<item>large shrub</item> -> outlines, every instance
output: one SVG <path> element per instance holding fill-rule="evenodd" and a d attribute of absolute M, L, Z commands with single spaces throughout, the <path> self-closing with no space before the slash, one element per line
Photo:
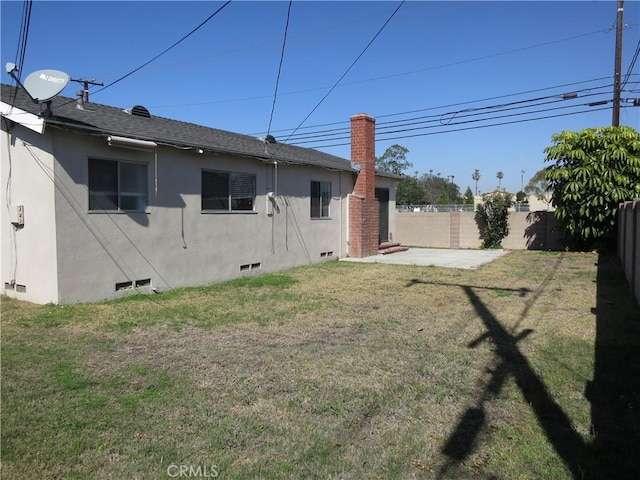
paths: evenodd
<path fill-rule="evenodd" d="M 508 210 L 513 204 L 513 200 L 510 194 L 499 192 L 491 194 L 485 194 L 483 197 L 483 203 L 478 205 L 475 216 L 478 224 L 482 241 L 482 248 L 500 248 L 502 240 L 509 234 Z"/>
<path fill-rule="evenodd" d="M 555 162 L 546 169 L 545 176 L 553 193 L 551 198 L 556 209 L 555 214 L 559 224 L 565 233 L 569 246 L 574 249 L 590 249 L 604 247 L 615 239 L 618 206 L 622 201 L 640 197 L 640 134 L 630 127 L 619 126 L 587 129 L 577 132 L 566 131 L 552 136 L 553 145 L 545 149 L 546 156 L 545 161 Z"/>

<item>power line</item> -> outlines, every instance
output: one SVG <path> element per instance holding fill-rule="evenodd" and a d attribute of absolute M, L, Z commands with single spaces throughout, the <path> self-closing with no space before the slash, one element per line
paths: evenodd
<path fill-rule="evenodd" d="M 639 40 L 633 57 L 631 61 L 626 74 L 622 83 L 621 88 L 624 88 L 628 82 L 634 68 L 639 55 L 640 55 L 640 40 Z"/>
<path fill-rule="evenodd" d="M 375 81 L 420 73 L 433 70 L 455 66 L 519 52 L 552 45 L 577 39 L 597 34 L 608 33 L 615 28 L 615 23 L 611 27 L 560 39 L 528 46 L 522 47 L 515 49 L 462 60 L 456 62 L 423 68 L 406 72 L 380 76 L 366 79 L 342 83 L 340 87 L 356 85 Z M 181 104 L 152 105 L 155 108 L 182 107 L 208 105 L 222 103 L 229 103 L 270 98 L 270 95 L 260 95 L 258 96 L 246 97 L 224 100 L 217 100 L 206 102 L 200 102 Z M 324 90 L 331 87 L 326 86 L 315 88 L 282 93 L 281 96 L 285 96 Z M 635 28 L 639 23 L 624 26 L 625 29 Z"/>
<path fill-rule="evenodd" d="M 374 115 L 376 119 L 384 118 L 403 115 L 459 106 L 512 97 L 533 93 L 557 89 L 609 79 L 610 76 L 568 83 L 554 86 L 545 87 L 519 92 L 489 97 L 480 99 L 454 103 L 450 104 L 411 110 L 407 111 L 378 115 Z M 338 125 L 349 125 L 350 121 L 343 121 L 331 122 L 307 126 L 298 127 L 298 130 L 303 129 L 308 129 Z M 293 128 L 274 130 L 272 133 L 286 132 L 296 130 Z M 591 87 L 577 90 L 577 92 L 586 91 L 601 87 Z M 264 132 L 256 132 L 247 134 L 253 136 L 258 136 L 264 134 Z"/>
<path fill-rule="evenodd" d="M 19 69 L 17 75 L 19 80 L 21 78 L 22 70 L 26 53 L 29 32 L 31 11 L 32 9 L 32 0 L 25 0 L 23 7 L 23 13 L 16 56 L 16 63 Z"/>
<path fill-rule="evenodd" d="M 406 0 L 402 0 L 398 6 L 389 17 L 357 57 L 329 90 L 309 113 L 298 125 L 289 136 L 293 135 L 306 121 L 316 110 L 333 91 L 342 80 L 355 65 L 369 48 L 382 32 L 399 10 L 404 4 Z"/>
<path fill-rule="evenodd" d="M 608 106 L 601 108 L 592 108 L 580 111 L 554 115 L 550 115 L 536 118 L 518 120 L 470 127 L 466 127 L 441 131 L 416 134 L 391 137 L 382 139 L 376 138 L 376 142 L 394 140 L 399 139 L 419 137 L 449 133 L 468 130 L 472 130 L 491 127 L 515 124 L 561 117 L 604 110 L 608 110 Z M 316 149 L 350 145 L 350 141 L 345 143 L 341 143 L 322 145 L 315 147 Z"/>
<path fill-rule="evenodd" d="M 561 110 L 579 107 L 589 106 L 591 103 L 581 103 L 583 104 L 570 105 L 566 105 L 558 107 L 548 108 L 544 108 L 532 111 L 528 111 L 515 113 L 511 113 L 504 115 L 497 115 L 471 120 L 461 120 L 456 122 L 452 122 L 443 126 L 459 125 L 462 124 L 482 122 L 490 120 L 520 116 L 552 111 Z M 407 131 L 422 130 L 430 128 L 437 128 L 444 125 L 428 125 L 426 126 L 422 126 L 406 128 L 402 128 L 395 130 L 391 130 L 384 132 L 380 132 L 381 135 L 407 132 Z M 479 115 L 481 114 L 473 114 L 461 117 L 462 119 Z M 562 102 L 562 100 L 558 100 L 551 102 L 546 102 L 545 104 L 552 103 Z M 512 109 L 506 109 L 495 113 L 499 113 Z M 537 104 L 540 106 L 545 105 L 543 104 Z"/>
<path fill-rule="evenodd" d="M 542 109 L 504 115 L 490 116 L 472 120 L 464 120 L 486 114 L 486 112 L 478 113 L 470 113 L 456 117 L 458 121 L 454 122 L 450 121 L 445 124 L 438 118 L 426 121 L 404 123 L 380 128 L 376 127 L 375 131 L 377 136 L 416 130 L 429 129 L 469 123 L 481 122 L 499 118 L 506 118 L 516 116 L 526 115 L 555 110 L 572 108 L 589 105 L 588 103 L 577 105 L 566 105 L 561 107 Z M 345 131 L 340 133 L 310 136 L 298 138 L 292 143 L 297 145 L 334 140 L 346 139 L 350 139 L 350 132 Z M 554 100 L 542 102 L 531 105 L 510 107 L 492 111 L 494 113 L 499 113 L 537 106 L 541 106 L 564 102 L 561 98 Z"/>
<path fill-rule="evenodd" d="M 127 78 L 151 63 L 172 49 L 185 40 L 207 23 L 213 18 L 229 4 L 232 0 L 228 0 L 219 8 L 191 31 L 169 47 L 143 64 L 124 75 L 95 92 L 94 95 L 101 92 L 110 87 Z"/>
<path fill-rule="evenodd" d="M 476 114 L 461 117 L 460 121 L 446 125 L 445 127 L 471 123 L 478 123 L 503 118 L 509 118 L 517 116 L 530 115 L 546 112 L 573 108 L 587 106 L 591 106 L 595 103 L 599 106 L 599 102 L 591 102 L 574 105 L 567 105 L 560 107 L 541 109 L 530 111 L 516 113 L 512 113 L 507 115 L 495 115 L 473 120 L 462 120 L 470 116 L 475 116 Z M 418 127 L 414 127 L 383 132 L 376 130 L 376 136 L 392 134 L 418 130 L 432 129 L 442 127 L 443 125 L 434 124 L 436 125 L 426 125 Z M 308 140 L 310 141 L 294 142 L 294 144 L 317 143 L 320 141 Z M 350 138 L 350 135 L 339 137 L 334 137 L 333 140 L 345 140 Z M 453 129 L 445 130 L 439 133 L 445 133 L 449 131 L 458 131 Z M 609 99 L 603 103 L 609 103 Z M 388 138 L 384 139 L 379 140 L 388 140 Z M 316 148 L 323 148 L 321 147 L 313 147 Z M 324 139 L 328 140 L 332 139 Z"/>
<path fill-rule="evenodd" d="M 559 102 L 564 102 L 578 97 L 579 92 L 580 98 L 584 98 L 611 93 L 610 91 L 583 94 L 584 93 L 611 87 L 611 84 L 581 89 L 569 93 L 551 95 L 522 100 L 455 111 L 449 111 L 440 113 L 384 122 L 376 122 L 376 133 L 382 133 L 386 130 L 405 126 L 435 123 L 440 125 L 451 124 L 454 118 L 465 118 L 483 115 L 490 111 L 494 113 L 519 109 L 528 109 L 538 106 Z M 293 139 L 292 143 L 299 144 L 303 140 L 318 138 L 326 140 L 326 137 L 332 137 L 349 134 L 349 127 L 328 129 L 291 135 L 288 139 Z M 311 140 L 303 143 L 315 143 Z M 315 140 L 316 143 L 324 140 Z"/>
<path fill-rule="evenodd" d="M 17 83 L 20 84 L 21 77 L 25 59 L 29 33 L 30 20 L 32 7 L 32 0 L 26 0 L 24 3 L 20 30 L 17 48 L 16 49 L 15 63 L 17 66 Z M 14 105 L 17 97 L 17 88 L 13 93 L 11 104 L 12 109 Z"/>
<path fill-rule="evenodd" d="M 277 97 L 278 93 L 278 89 L 281 73 L 285 50 L 288 29 L 290 18 L 291 9 L 293 0 L 290 0 L 289 2 L 284 32 L 283 39 L 281 54 L 280 59 L 276 81 L 274 95 L 267 133 L 269 135 L 271 128 Z"/>

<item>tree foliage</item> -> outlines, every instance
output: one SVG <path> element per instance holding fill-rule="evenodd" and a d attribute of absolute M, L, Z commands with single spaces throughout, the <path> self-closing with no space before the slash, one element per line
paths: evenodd
<path fill-rule="evenodd" d="M 397 184 L 396 199 L 397 204 L 402 205 L 420 205 L 424 203 L 425 192 L 419 183 L 416 176 L 406 176 Z"/>
<path fill-rule="evenodd" d="M 578 249 L 588 249 L 604 247 L 615 238 L 618 206 L 623 201 L 640 197 L 640 134 L 630 127 L 619 126 L 588 129 L 577 132 L 566 131 L 552 136 L 553 144 L 545 149 L 546 156 L 545 161 L 555 162 L 546 169 L 545 176 L 553 193 L 551 197 L 555 207 L 555 216 L 566 234 L 570 247 Z"/>
<path fill-rule="evenodd" d="M 475 195 L 479 194 L 478 193 L 478 190 L 477 185 L 478 187 L 478 181 L 479 181 L 481 177 L 480 172 L 478 169 L 475 169 L 473 175 L 472 173 L 472 178 L 475 182 Z"/>
<path fill-rule="evenodd" d="M 386 150 L 382 156 L 376 158 L 376 169 L 383 171 L 401 175 L 403 171 L 410 168 L 414 165 L 406 159 L 406 155 L 409 151 L 408 149 L 397 144 L 394 144 Z"/>
<path fill-rule="evenodd" d="M 432 205 L 439 204 L 453 204 L 462 202 L 459 186 L 452 181 L 448 181 L 448 179 L 441 177 L 440 174 L 435 175 L 431 174 L 424 174 L 419 178 L 419 182 L 425 193 L 425 202 Z"/>
<path fill-rule="evenodd" d="M 547 168 L 544 168 L 535 173 L 524 188 L 524 192 L 528 195 L 535 195 L 539 201 L 543 201 L 548 204 L 550 202 L 552 193 L 551 185 L 549 181 L 546 177 Z"/>
<path fill-rule="evenodd" d="M 463 203 L 466 205 L 473 205 L 474 203 L 474 196 L 472 191 L 470 187 L 467 187 L 463 199 Z"/>
<path fill-rule="evenodd" d="M 475 216 L 479 227 L 483 248 L 499 248 L 503 239 L 509 234 L 508 210 L 513 204 L 513 200 L 510 194 L 499 192 L 491 194 L 485 194 L 483 197 L 483 203 L 478 205 Z"/>

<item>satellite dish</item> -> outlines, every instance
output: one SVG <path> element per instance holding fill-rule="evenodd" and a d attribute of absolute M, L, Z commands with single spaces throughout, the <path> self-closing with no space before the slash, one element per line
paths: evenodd
<path fill-rule="evenodd" d="M 26 91 L 35 101 L 40 102 L 48 101 L 60 93 L 66 87 L 70 80 L 70 76 L 62 71 L 45 69 L 36 71 L 27 76 L 23 84 Z"/>

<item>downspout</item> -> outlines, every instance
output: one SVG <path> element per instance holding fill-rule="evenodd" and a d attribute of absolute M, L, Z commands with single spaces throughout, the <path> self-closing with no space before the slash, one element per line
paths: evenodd
<path fill-rule="evenodd" d="M 158 190 L 158 147 L 157 144 L 154 148 L 154 183 L 155 197 L 157 200 Z"/>
<path fill-rule="evenodd" d="M 278 195 L 278 164 L 277 160 L 274 160 L 273 165 L 274 163 L 274 177 L 275 175 L 274 182 L 274 194 L 276 198 Z"/>

